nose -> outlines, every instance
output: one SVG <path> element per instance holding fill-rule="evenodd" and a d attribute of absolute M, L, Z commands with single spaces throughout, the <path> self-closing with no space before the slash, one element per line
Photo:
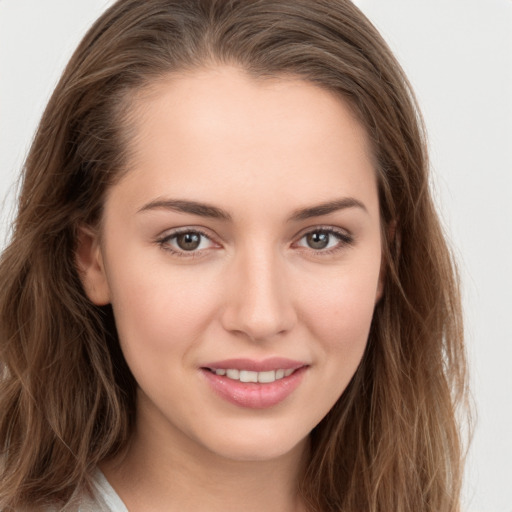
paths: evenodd
<path fill-rule="evenodd" d="M 228 271 L 225 306 L 222 315 L 223 327 L 230 332 L 244 336 L 253 341 L 264 341 L 291 331 L 297 321 L 297 317 L 290 291 L 290 284 L 287 280 L 286 263 L 280 255 L 270 250 L 254 252 L 249 250 L 235 258 L 232 266 Z"/>

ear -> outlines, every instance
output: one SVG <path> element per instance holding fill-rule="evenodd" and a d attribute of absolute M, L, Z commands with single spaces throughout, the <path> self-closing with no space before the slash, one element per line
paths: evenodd
<path fill-rule="evenodd" d="M 76 249 L 75 254 L 75 260 L 79 276 L 86 294 L 89 299 L 97 306 L 105 305 L 110 303 L 110 291 L 106 275 L 100 244 L 99 235 L 96 231 L 89 227 L 80 227 L 78 232 Z"/>

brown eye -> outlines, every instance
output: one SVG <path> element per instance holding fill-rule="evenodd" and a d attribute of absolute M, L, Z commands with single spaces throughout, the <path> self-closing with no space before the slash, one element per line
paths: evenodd
<path fill-rule="evenodd" d="M 306 235 L 306 242 L 309 247 L 316 250 L 320 250 L 326 248 L 329 244 L 332 234 L 325 231 L 315 231 Z"/>
<path fill-rule="evenodd" d="M 304 234 L 297 243 L 297 246 L 306 248 L 315 251 L 319 254 L 329 254 L 333 251 L 342 249 L 353 244 L 355 239 L 349 234 L 337 229 L 323 228 L 319 228 Z"/>
<path fill-rule="evenodd" d="M 176 244 L 181 250 L 186 251 L 194 251 L 199 247 L 201 243 L 201 239 L 202 235 L 198 233 L 192 232 L 189 232 L 180 234 L 175 237 Z"/>
<path fill-rule="evenodd" d="M 221 248 L 207 235 L 200 231 L 192 229 L 188 230 L 184 229 L 165 236 L 159 240 L 157 242 L 159 246 L 177 256 L 185 256 L 194 257 L 205 256 L 210 249 Z"/>

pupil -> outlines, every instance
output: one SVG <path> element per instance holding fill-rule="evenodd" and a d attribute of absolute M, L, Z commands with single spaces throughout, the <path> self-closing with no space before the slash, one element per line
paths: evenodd
<path fill-rule="evenodd" d="M 200 235 L 196 233 L 185 233 L 177 236 L 177 244 L 182 250 L 189 251 L 194 250 L 198 248 L 200 244 Z"/>
<path fill-rule="evenodd" d="M 328 246 L 329 240 L 329 234 L 324 232 L 314 232 L 307 235 L 307 242 L 310 247 L 316 249 L 322 249 Z"/>

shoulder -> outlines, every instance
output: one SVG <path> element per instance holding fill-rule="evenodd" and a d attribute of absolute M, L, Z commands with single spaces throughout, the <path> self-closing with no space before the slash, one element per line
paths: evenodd
<path fill-rule="evenodd" d="M 84 496 L 81 500 L 78 508 L 78 512 L 128 512 L 128 510 L 118 495 L 109 483 L 101 471 L 98 469 L 93 478 L 94 492 L 94 496 Z"/>
<path fill-rule="evenodd" d="M 57 507 L 53 507 L 45 508 L 44 512 L 128 512 L 128 510 L 118 495 L 107 480 L 99 468 L 94 475 L 92 480 L 93 494 L 85 493 L 74 497 L 71 503 L 63 508 Z"/>

